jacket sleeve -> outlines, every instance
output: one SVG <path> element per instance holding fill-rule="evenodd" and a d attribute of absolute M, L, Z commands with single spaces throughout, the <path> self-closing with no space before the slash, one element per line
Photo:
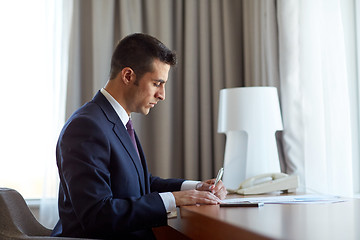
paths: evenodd
<path fill-rule="evenodd" d="M 163 192 L 167 192 L 180 191 L 182 183 L 186 180 L 182 179 L 163 179 L 158 177 L 150 176 L 150 186 L 151 192 L 159 192 L 159 193 Z"/>

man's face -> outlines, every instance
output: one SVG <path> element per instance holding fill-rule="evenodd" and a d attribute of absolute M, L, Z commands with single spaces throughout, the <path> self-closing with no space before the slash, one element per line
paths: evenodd
<path fill-rule="evenodd" d="M 170 69 L 170 65 L 167 64 L 155 59 L 153 63 L 153 71 L 145 73 L 136 83 L 134 82 L 131 89 L 131 102 L 129 102 L 130 110 L 132 112 L 137 112 L 146 115 L 149 113 L 150 109 L 156 105 L 158 101 L 165 99 L 165 85 L 167 81 L 168 77 L 168 73 Z"/>

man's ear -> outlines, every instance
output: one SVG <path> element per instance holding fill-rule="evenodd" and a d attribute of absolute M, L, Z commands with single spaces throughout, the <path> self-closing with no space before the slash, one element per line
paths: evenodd
<path fill-rule="evenodd" d="M 126 68 L 123 68 L 121 72 L 122 76 L 122 81 L 125 82 L 123 83 L 127 85 L 129 84 L 133 81 L 135 81 L 136 76 L 133 70 L 129 67 L 124 67 Z"/>

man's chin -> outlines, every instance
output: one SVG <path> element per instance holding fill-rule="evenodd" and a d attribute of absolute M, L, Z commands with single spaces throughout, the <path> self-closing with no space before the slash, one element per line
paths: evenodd
<path fill-rule="evenodd" d="M 142 111 L 141 112 L 142 114 L 146 116 L 147 115 L 149 114 L 150 110 L 150 108 L 147 108 Z"/>

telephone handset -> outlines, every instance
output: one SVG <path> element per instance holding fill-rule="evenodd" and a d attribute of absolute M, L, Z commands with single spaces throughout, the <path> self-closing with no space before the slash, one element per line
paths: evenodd
<path fill-rule="evenodd" d="M 241 183 L 238 189 L 232 190 L 228 189 L 228 192 L 233 193 L 242 194 L 240 195 L 261 194 L 276 191 L 294 192 L 299 185 L 299 176 L 295 175 L 290 176 L 284 173 L 271 173 L 267 174 L 263 174 L 253 177 L 247 179 Z"/>

